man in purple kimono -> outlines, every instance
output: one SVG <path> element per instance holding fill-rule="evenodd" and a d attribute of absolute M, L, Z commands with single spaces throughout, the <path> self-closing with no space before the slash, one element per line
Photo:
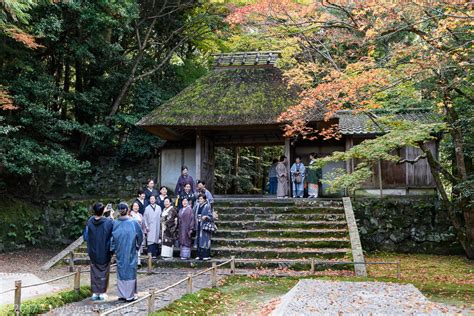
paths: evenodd
<path fill-rule="evenodd" d="M 190 184 L 191 186 L 191 192 L 194 192 L 194 181 L 192 177 L 188 174 L 188 167 L 184 165 L 183 165 L 181 169 L 182 173 L 178 179 L 175 190 L 175 196 L 179 197 L 181 193 L 185 192 L 184 191 L 184 188 L 186 184 Z"/>

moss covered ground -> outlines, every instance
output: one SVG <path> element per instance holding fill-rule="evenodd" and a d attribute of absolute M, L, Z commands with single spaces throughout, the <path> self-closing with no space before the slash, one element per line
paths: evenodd
<path fill-rule="evenodd" d="M 45 313 L 55 308 L 63 306 L 66 304 L 79 301 L 84 299 L 88 297 L 92 294 L 89 286 L 82 286 L 79 292 L 72 290 L 62 291 L 46 297 L 41 297 L 26 301 L 22 302 L 21 307 L 21 311 L 22 315 L 35 315 Z M 14 315 L 14 306 L 11 304 L 0 309 L 0 315 Z"/>
<path fill-rule="evenodd" d="M 344 273 L 334 273 L 330 276 L 311 276 L 315 278 L 328 280 L 353 281 L 380 281 L 402 283 L 412 283 L 433 301 L 460 306 L 474 307 L 474 263 L 461 256 L 447 256 L 385 253 L 377 253 L 366 256 L 367 261 L 401 261 L 401 278 L 397 279 L 396 266 L 380 265 L 369 265 L 369 277 L 363 278 L 344 276 Z M 282 277 L 254 276 L 232 276 L 224 279 L 216 289 L 204 289 L 190 295 L 186 295 L 153 315 L 180 315 L 239 314 L 243 315 L 252 314 L 259 314 L 278 302 L 278 298 L 290 290 L 298 281 L 301 277 L 296 276 Z"/>

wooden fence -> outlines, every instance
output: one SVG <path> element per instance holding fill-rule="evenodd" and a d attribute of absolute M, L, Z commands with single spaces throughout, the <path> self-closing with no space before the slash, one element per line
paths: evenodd
<path fill-rule="evenodd" d="M 219 268 L 230 263 L 230 275 L 235 275 L 236 271 L 236 262 L 248 262 L 251 260 L 236 260 L 234 255 L 230 259 L 219 264 L 213 262 L 211 267 L 194 274 L 188 274 L 186 277 L 171 285 L 161 289 L 150 288 L 147 294 L 132 302 L 101 312 L 97 312 L 99 316 L 105 316 L 129 307 L 134 305 L 144 300 L 148 300 L 147 309 L 150 315 L 154 310 L 154 301 L 157 294 L 165 292 L 183 283 L 187 282 L 187 288 L 186 293 L 191 294 L 193 290 L 193 279 L 206 273 L 210 272 L 210 281 L 213 288 L 217 286 L 217 272 Z M 91 272 L 89 269 L 82 271 L 80 267 L 76 267 L 74 272 L 45 281 L 38 283 L 23 286 L 21 280 L 15 281 L 15 287 L 0 292 L 0 296 L 14 290 L 14 315 L 21 315 L 21 290 L 27 288 L 46 284 L 73 276 L 73 289 L 78 292 L 80 291 L 81 273 Z M 317 265 L 392 265 L 396 265 L 397 269 L 397 278 L 401 279 L 401 268 L 400 261 L 388 262 L 357 262 L 349 261 L 345 262 L 341 261 L 321 261 L 313 259 L 302 259 L 296 261 L 306 263 L 310 262 L 310 274 L 314 274 Z M 147 273 L 153 274 L 151 254 L 148 257 L 148 262 Z M 278 263 L 290 262 L 294 263 L 296 260 L 286 261 L 283 259 L 278 261 Z M 111 267 L 117 266 L 114 263 Z M 111 271 L 112 274 L 117 271 Z M 73 265 L 68 268 L 73 268 Z"/>

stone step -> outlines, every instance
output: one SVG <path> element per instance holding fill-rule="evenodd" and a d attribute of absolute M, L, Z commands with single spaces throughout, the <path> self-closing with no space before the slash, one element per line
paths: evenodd
<path fill-rule="evenodd" d="M 292 270 L 309 271 L 311 267 L 311 263 L 310 260 L 293 259 L 236 259 L 235 265 L 236 267 L 236 274 L 239 274 L 239 269 L 282 269 L 285 271 L 288 269 Z M 227 261 L 230 258 L 214 258 L 209 261 L 195 260 L 181 260 L 177 258 L 173 258 L 172 260 L 158 260 L 154 263 L 154 267 L 159 268 L 192 268 L 201 270 L 211 267 L 213 262 L 220 264 Z M 345 264 L 349 259 L 340 258 L 342 259 L 330 260 L 332 264 L 324 263 L 319 263 L 319 265 L 315 259 L 315 271 L 334 270 L 353 270 L 353 264 Z M 142 266 L 141 272 L 145 273 L 147 269 Z M 222 269 L 229 269 L 230 265 L 225 265 Z M 268 271 L 271 273 L 274 271 Z"/>
<path fill-rule="evenodd" d="M 287 229 L 283 230 L 279 229 L 265 229 L 245 230 L 229 229 L 225 229 L 219 228 L 215 236 L 216 237 L 241 238 L 264 237 L 278 237 L 301 238 L 316 237 L 320 238 L 327 237 L 346 237 L 348 234 L 347 228 L 336 229 L 338 228 L 330 229 Z"/>
<path fill-rule="evenodd" d="M 276 248 L 285 248 L 289 247 L 302 248 L 350 248 L 350 240 L 346 238 L 270 238 L 246 238 L 242 239 L 230 238 L 221 238 L 217 237 L 212 239 L 212 245 L 218 247 L 224 246 L 225 247 L 238 247 L 253 248 L 257 247 Z M 278 249 L 274 250 L 278 252 Z"/>
<path fill-rule="evenodd" d="M 219 213 L 218 218 L 219 220 L 228 221 L 251 221 L 270 220 L 274 221 L 279 220 L 306 221 L 316 221 L 321 220 L 332 221 L 345 220 L 345 214 L 297 214 L 287 213 L 289 214 L 281 213 L 270 213 L 266 214 L 258 213 L 254 214 L 244 213 Z"/>
<path fill-rule="evenodd" d="M 343 208 L 337 207 L 330 208 L 328 207 L 320 208 L 322 207 L 296 207 L 293 205 L 291 206 L 283 206 L 273 207 L 265 206 L 257 207 L 253 206 L 249 207 L 229 207 L 215 206 L 214 209 L 217 213 L 222 214 L 281 214 L 285 213 L 294 214 L 344 214 Z"/>
<path fill-rule="evenodd" d="M 258 221 L 222 221 L 220 220 L 216 222 L 218 229 L 244 229 L 251 230 L 269 228 L 279 228 L 285 230 L 288 228 L 298 228 L 302 229 L 305 228 L 309 229 L 336 228 L 342 229 L 347 227 L 347 223 L 344 221 L 282 221 L 266 221 L 262 220 Z"/>
<path fill-rule="evenodd" d="M 295 206 L 293 205 L 299 206 L 306 205 L 304 206 L 327 207 L 342 207 L 342 199 L 310 199 L 306 198 L 302 199 L 287 199 L 265 198 L 215 198 L 215 205 L 236 207 L 237 206 Z"/>
<path fill-rule="evenodd" d="M 261 248 L 253 247 L 255 248 L 232 247 L 212 247 L 212 253 L 214 257 L 229 257 L 233 255 L 237 256 L 240 258 L 262 259 L 283 258 L 287 259 L 298 258 L 319 258 L 323 259 L 332 258 L 340 258 L 345 256 L 350 252 L 350 248 L 277 248 L 279 249 L 271 248 Z"/>
<path fill-rule="evenodd" d="M 269 269 L 281 269 L 302 270 L 309 271 L 311 267 L 310 260 L 296 259 L 236 259 L 235 265 L 237 270 L 236 273 L 239 273 L 238 269 L 260 269 L 264 268 Z M 213 258 L 209 261 L 195 260 L 194 258 L 190 260 L 182 260 L 178 258 L 174 258 L 170 260 L 163 260 L 159 259 L 153 262 L 153 267 L 158 269 L 165 268 L 184 268 L 205 269 L 211 267 L 213 262 L 219 264 L 231 259 L 229 258 Z M 317 258 L 315 261 L 315 271 L 334 270 L 353 270 L 353 265 L 342 263 L 352 260 L 345 258 L 340 258 L 338 259 L 330 260 L 332 264 L 322 263 L 318 263 Z M 82 257 L 74 259 L 75 265 L 88 265 L 90 260 L 86 257 Z M 142 273 L 147 273 L 146 262 L 146 258 L 142 256 L 142 268 L 138 271 Z M 229 269 L 230 265 L 226 265 L 222 269 Z M 64 261 L 68 264 L 68 258 Z"/>

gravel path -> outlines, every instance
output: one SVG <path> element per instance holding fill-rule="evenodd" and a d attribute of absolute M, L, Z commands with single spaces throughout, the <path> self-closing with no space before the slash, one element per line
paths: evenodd
<path fill-rule="evenodd" d="M 373 315 L 423 315 L 462 314 L 469 315 L 470 311 L 458 309 L 454 307 L 431 302 L 417 289 L 412 284 L 402 284 L 379 282 L 343 282 L 312 280 L 305 279 L 299 281 L 295 287 L 282 297 L 281 302 L 272 313 L 272 315 L 304 315 L 327 314 L 335 315 L 342 314 Z"/>
<path fill-rule="evenodd" d="M 14 285 L 14 281 L 21 279 L 24 284 L 31 284 L 55 278 L 70 273 L 67 266 L 59 264 L 47 271 L 41 271 L 41 266 L 60 251 L 60 249 L 27 249 L 5 253 L 0 253 L 0 275 L 2 275 L 0 282 L 1 291 L 10 288 Z M 29 299 L 38 296 L 42 296 L 66 289 L 73 289 L 73 276 L 66 278 L 50 283 L 46 286 L 33 287 L 22 290 L 22 299 Z M 13 303 L 14 296 L 14 292 L 10 292 L 1 295 L 0 304 Z M 82 284 L 89 284 L 89 273 L 82 273 L 81 278 Z"/>
<path fill-rule="evenodd" d="M 94 302 L 89 299 L 67 305 L 56 309 L 44 315 L 97 315 L 97 311 L 104 311 L 126 303 L 117 301 L 117 289 L 114 281 L 114 285 L 110 285 L 108 293 L 108 299 L 104 302 Z M 202 270 L 182 269 L 156 269 L 154 275 L 139 274 L 138 285 L 139 297 L 147 294 L 149 288 L 154 288 L 159 289 L 164 288 L 186 277 L 188 273 L 196 273 Z M 187 283 L 183 283 L 167 291 L 168 292 L 157 294 L 155 302 L 155 310 L 159 310 L 179 298 L 186 293 Z M 111 315 L 147 315 L 147 301 L 146 299 L 132 306 Z M 193 279 L 193 292 L 197 291 L 203 288 L 210 287 L 210 274 L 205 274 Z M 111 280 L 115 281 L 117 275 L 113 274 Z M 219 273 L 224 273 L 224 270 L 220 270 Z M 218 276 L 220 279 L 223 275 Z"/>

